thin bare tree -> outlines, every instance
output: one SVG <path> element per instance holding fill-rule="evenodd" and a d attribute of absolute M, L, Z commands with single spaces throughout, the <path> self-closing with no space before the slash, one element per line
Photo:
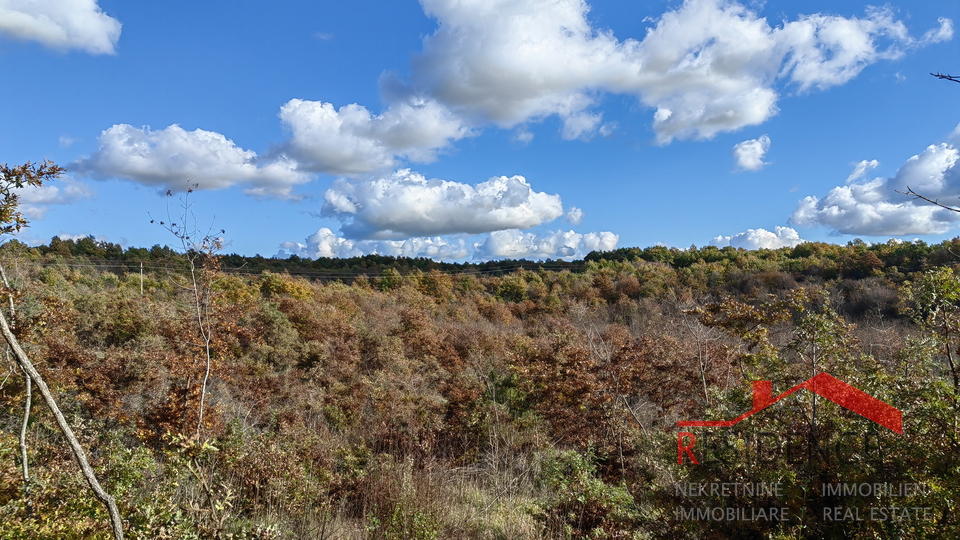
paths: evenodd
<path fill-rule="evenodd" d="M 205 357 L 204 372 L 201 382 L 201 388 L 195 437 L 200 438 L 203 422 L 207 392 L 212 369 L 214 323 L 213 286 L 220 269 L 220 260 L 219 253 L 223 245 L 222 235 L 226 230 L 214 231 L 212 225 L 204 231 L 200 228 L 198 220 L 192 209 L 191 195 L 199 184 L 192 184 L 181 199 L 176 216 L 172 213 L 169 199 L 174 193 L 168 189 L 167 221 L 160 221 L 159 225 L 171 233 L 180 241 L 184 256 L 188 264 L 189 281 L 185 288 L 191 293 L 192 315 L 196 320 L 198 332 L 201 341 L 198 345 Z"/>
<path fill-rule="evenodd" d="M 122 522 L 115 499 L 103 489 L 96 477 L 95 473 L 88 461 L 84 450 L 61 411 L 57 402 L 41 375 L 30 360 L 13 333 L 5 315 L 0 309 L 0 329 L 17 363 L 26 375 L 28 388 L 34 383 L 53 414 L 57 424 L 67 441 L 89 486 L 99 500 L 107 507 L 115 540 L 123 540 Z M 42 183 L 58 177 L 66 170 L 50 162 L 35 165 L 28 162 L 24 165 L 11 167 L 6 164 L 0 164 L 0 234 L 9 234 L 17 232 L 29 223 L 19 210 L 19 190 L 29 186 L 40 187 Z M 25 448 L 25 422 L 21 431 L 21 452 L 26 463 Z M 29 415 L 30 389 L 28 389 L 24 423 Z M 29 481 L 28 471 L 24 465 L 25 480 Z"/>
<path fill-rule="evenodd" d="M 32 516 L 31 491 L 31 486 L 29 470 L 28 449 L 26 439 L 32 404 L 32 378 L 24 371 L 25 394 L 23 415 L 19 437 L 19 443 L 21 459 L 21 469 L 23 480 L 23 487 L 27 516 Z M 15 326 L 16 312 L 16 307 L 14 299 L 14 292 L 7 277 L 4 267 L 0 263 L 0 277 L 7 294 L 11 328 Z M 12 349 L 8 346 L 5 351 L 8 362 L 12 359 Z"/>

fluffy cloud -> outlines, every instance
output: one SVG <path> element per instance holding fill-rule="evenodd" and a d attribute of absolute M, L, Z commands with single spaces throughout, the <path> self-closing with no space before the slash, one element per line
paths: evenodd
<path fill-rule="evenodd" d="M 763 229 L 751 229 L 733 236 L 717 236 L 709 244 L 720 247 L 728 246 L 750 250 L 761 249 L 778 249 L 784 247 L 794 247 L 804 242 L 799 236 L 797 231 L 788 227 L 775 227 L 774 232 Z"/>
<path fill-rule="evenodd" d="M 365 173 L 394 166 L 398 156 L 421 162 L 433 161 L 438 151 L 472 133 L 459 118 L 437 102 L 423 99 L 407 99 L 391 106 L 382 115 L 374 115 L 363 106 L 352 104 L 336 109 L 329 103 L 292 99 L 281 107 L 280 118 L 293 135 L 284 148 L 307 168 L 321 172 L 346 175 Z"/>
<path fill-rule="evenodd" d="M 589 7 L 585 0 L 421 0 L 424 11 L 439 22 L 436 32 L 425 38 L 421 53 L 414 58 L 408 79 L 387 73 L 379 81 L 385 105 L 379 115 L 356 103 L 335 107 L 332 103 L 293 99 L 282 105 L 279 115 L 291 137 L 273 153 L 279 157 L 267 163 L 216 133 L 193 131 L 188 138 L 171 127 L 156 133 L 119 124 L 105 132 L 93 166 L 97 171 L 151 184 L 182 185 L 187 175 L 206 185 L 251 184 L 251 193 L 287 195 L 291 185 L 304 181 L 303 171 L 355 176 L 396 168 L 401 161 L 430 162 L 462 138 L 478 135 L 478 129 L 490 124 L 515 129 L 515 140 L 527 144 L 534 138 L 527 125 L 555 115 L 561 119 L 563 139 L 587 139 L 598 133 L 605 136 L 616 130 L 616 122 L 606 122 L 595 107 L 605 92 L 632 95 L 653 110 L 653 126 L 658 142 L 665 145 L 676 139 L 702 139 L 764 122 L 777 112 L 778 84 L 792 84 L 801 90 L 821 89 L 847 82 L 872 62 L 899 57 L 905 50 L 953 38 L 952 22 L 947 18 L 920 39 L 912 38 L 890 10 L 870 8 L 862 18 L 814 14 L 775 26 L 734 0 L 688 0 L 654 20 L 643 38 L 619 40 L 611 32 L 594 28 L 587 18 Z M 6 22 L 3 12 L 30 12 L 25 6 L 69 4 L 69 9 L 53 10 L 64 20 L 81 20 L 74 12 L 91 13 L 110 21 L 91 0 L 28 2 L 24 0 L 0 0 L 0 30 L 27 26 Z M 116 23 L 114 38 L 95 50 L 111 53 L 120 25 Z M 177 142 L 192 137 L 199 145 L 179 149 Z M 189 168 L 159 162 L 171 156 Z M 156 174 L 138 164 L 160 165 Z M 78 26 L 90 31 L 99 27 L 92 23 Z M 165 154 L 163 140 L 175 147 Z"/>
<path fill-rule="evenodd" d="M 584 213 L 581 208 L 575 207 L 570 207 L 565 214 L 564 217 L 568 222 L 572 224 L 577 225 L 581 223 L 584 217 Z"/>
<path fill-rule="evenodd" d="M 856 164 L 853 172 L 847 177 L 846 183 L 849 184 L 864 177 L 868 171 L 876 168 L 880 165 L 878 160 L 862 160 Z"/>
<path fill-rule="evenodd" d="M 495 177 L 474 186 L 456 182 L 434 179 L 428 180 L 422 175 L 404 168 L 390 175 L 368 179 L 338 179 L 325 194 L 324 215 L 338 219 L 343 223 L 342 230 L 347 238 L 391 239 L 461 233 L 474 234 L 512 228 L 528 228 L 552 221 L 564 214 L 560 196 L 534 191 L 523 176 Z"/>
<path fill-rule="evenodd" d="M 927 31 L 919 43 L 923 45 L 948 41 L 953 38 L 953 25 L 952 20 L 944 17 L 937 18 L 941 27 Z"/>
<path fill-rule="evenodd" d="M 572 231 L 556 231 L 540 234 L 513 229 L 492 232 L 482 241 L 475 244 L 474 259 L 486 259 L 509 258 L 515 259 L 526 258 L 582 258 L 592 250 L 609 251 L 615 249 L 620 237 L 612 232 L 603 232 L 582 234 Z"/>
<path fill-rule="evenodd" d="M 777 81 L 792 83 L 805 90 L 843 84 L 872 62 L 899 57 L 905 49 L 952 38 L 952 22 L 942 18 L 940 26 L 916 41 L 888 9 L 868 9 L 865 18 L 811 15 L 773 27 L 755 13 L 733 0 L 688 0 L 658 18 L 642 39 L 618 40 L 611 32 L 596 29 L 587 19 L 589 7 L 585 0 L 420 0 L 425 12 L 438 21 L 438 29 L 424 40 L 423 51 L 414 58 L 409 81 L 388 73 L 380 81 L 387 106 L 379 116 L 357 103 L 336 108 L 332 104 L 295 99 L 282 106 L 280 117 L 293 135 L 283 149 L 310 170 L 342 175 L 357 175 L 395 167 L 400 159 L 423 162 L 487 124 L 516 129 L 515 140 L 527 144 L 533 137 L 526 125 L 556 114 L 562 122 L 560 134 L 565 139 L 587 139 L 597 133 L 608 135 L 615 127 L 593 109 L 604 92 L 633 95 L 653 110 L 653 126 L 659 142 L 665 145 L 675 139 L 710 138 L 719 133 L 761 123 L 777 113 Z M 760 169 L 766 137 L 739 149 L 738 159 L 745 170 Z"/>
<path fill-rule="evenodd" d="M 602 65 L 621 55 L 620 45 L 611 34 L 596 35 L 585 18 L 586 4 L 578 0 L 492 0 L 486 1 L 422 0 L 424 11 L 439 22 L 439 30 L 424 40 L 424 51 L 413 62 L 412 84 L 473 119 L 494 122 L 503 127 L 510 127 L 532 119 L 558 114 L 567 121 L 565 136 L 576 138 L 597 121 L 581 114 L 593 101 L 588 88 L 598 81 Z"/>
<path fill-rule="evenodd" d="M 247 186 L 246 192 L 258 196 L 288 197 L 293 186 L 310 180 L 307 175 L 299 171 L 295 162 L 283 156 L 271 161 L 262 162 L 254 151 L 242 149 L 221 134 L 203 130 L 186 131 L 176 124 L 155 132 L 147 127 L 137 128 L 127 124 L 118 124 L 102 132 L 99 141 L 99 148 L 91 157 L 76 161 L 71 168 L 98 178 L 123 178 L 146 185 L 181 191 L 193 183 L 199 184 L 201 189 L 222 189 L 237 185 Z"/>
<path fill-rule="evenodd" d="M 0 33 L 16 39 L 37 41 L 47 46 L 58 49 L 80 49 L 92 54 L 114 54 L 116 45 L 121 33 L 121 23 L 103 12 L 95 0 L 0 0 Z"/>
<path fill-rule="evenodd" d="M 849 178 L 847 185 L 835 187 L 822 199 L 810 195 L 801 201 L 789 220 L 792 225 L 809 226 L 825 226 L 843 234 L 866 235 L 942 234 L 950 230 L 958 220 L 960 214 L 918 200 L 910 199 L 896 191 L 906 191 L 908 187 L 929 198 L 949 204 L 955 203 L 960 195 L 960 152 L 951 142 L 930 146 L 920 154 L 910 158 L 892 178 L 862 179 L 867 170 L 878 165 L 875 161 L 860 162 Z"/>
<path fill-rule="evenodd" d="M 920 41 L 909 36 L 903 23 L 894 19 L 891 10 L 869 8 L 864 18 L 812 15 L 774 27 L 741 4 L 728 0 L 686 0 L 676 9 L 663 14 L 641 40 L 618 40 L 611 32 L 598 30 L 587 21 L 588 4 L 583 0 L 421 0 L 425 12 L 439 21 L 439 30 L 425 39 L 422 54 L 414 59 L 409 92 L 433 97 L 475 124 L 490 121 L 502 127 L 511 127 L 556 114 L 563 120 L 562 137 L 586 138 L 602 124 L 600 114 L 590 112 L 601 92 L 631 93 L 654 110 L 654 127 L 659 141 L 665 144 L 676 138 L 709 138 L 718 133 L 761 123 L 777 112 L 775 82 L 779 79 L 797 84 L 801 90 L 824 88 L 847 82 L 872 62 L 899 57 L 905 49 L 952 38 L 952 21 L 944 19 Z"/>
<path fill-rule="evenodd" d="M 768 135 L 763 135 L 757 139 L 753 139 L 741 142 L 734 146 L 733 150 L 733 154 L 736 160 L 738 168 L 747 171 L 758 171 L 768 164 L 763 161 L 763 157 L 769 149 L 771 141 Z"/>
<path fill-rule="evenodd" d="M 541 233 L 524 232 L 520 230 L 550 222 L 562 216 L 576 224 L 583 220 L 583 211 L 576 207 L 564 208 L 560 196 L 535 191 L 523 176 L 495 177 L 475 185 L 428 178 L 407 169 L 401 169 L 390 175 L 337 180 L 326 193 L 322 214 L 341 221 L 340 234 L 324 227 L 301 242 L 285 242 L 280 247 L 279 258 L 294 254 L 304 257 L 349 257 L 373 254 L 441 259 L 455 259 L 471 256 L 476 259 L 513 258 L 559 258 L 582 257 L 593 250 L 613 250 L 620 237 L 609 232 L 583 234 L 572 231 Z M 485 236 L 468 241 L 467 236 L 481 234 Z"/>
<path fill-rule="evenodd" d="M 402 257 L 426 257 L 436 259 L 454 259 L 466 257 L 469 253 L 463 239 L 447 239 L 439 237 L 424 237 L 399 240 L 350 240 L 337 235 L 328 228 L 324 227 L 305 239 L 304 243 L 288 242 L 281 244 L 277 257 L 284 258 L 293 255 L 309 258 L 325 257 L 332 258 L 342 258 L 355 257 L 371 254 Z"/>
<path fill-rule="evenodd" d="M 91 236 L 92 235 L 78 234 L 71 234 L 62 232 L 55 236 L 61 240 L 66 241 L 77 241 L 82 240 Z M 97 240 L 106 240 L 106 237 L 101 237 Z"/>
<path fill-rule="evenodd" d="M 520 231 L 515 229 L 492 232 L 481 239 L 470 244 L 462 237 L 420 237 L 401 240 L 351 240 L 338 235 L 328 228 L 322 228 L 302 242 L 286 242 L 281 245 L 277 257 L 283 258 L 293 255 L 310 258 L 325 257 L 354 257 L 369 254 L 440 259 L 458 259 L 472 255 L 472 259 L 483 260 L 504 258 L 529 259 L 556 258 L 581 258 L 593 250 L 614 250 L 620 237 L 610 232 L 589 233 L 583 234 L 572 231 L 557 231 L 540 234 Z"/>
<path fill-rule="evenodd" d="M 93 194 L 92 190 L 84 184 L 70 178 L 61 178 L 52 183 L 47 183 L 41 186 L 29 186 L 16 190 L 21 210 L 25 215 L 32 219 L 42 219 L 53 205 L 68 205 L 82 200 L 91 198 Z"/>

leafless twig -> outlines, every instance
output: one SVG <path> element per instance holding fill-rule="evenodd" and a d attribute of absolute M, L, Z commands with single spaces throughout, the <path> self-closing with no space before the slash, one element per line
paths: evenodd
<path fill-rule="evenodd" d="M 935 199 L 931 199 L 918 193 L 914 191 L 908 186 L 906 191 L 894 190 L 898 193 L 920 199 L 929 203 L 954 212 L 960 212 L 960 208 L 954 207 L 940 203 Z"/>
<path fill-rule="evenodd" d="M 960 77 L 944 74 L 938 72 L 929 74 L 939 79 L 947 80 L 955 82 L 960 83 Z"/>

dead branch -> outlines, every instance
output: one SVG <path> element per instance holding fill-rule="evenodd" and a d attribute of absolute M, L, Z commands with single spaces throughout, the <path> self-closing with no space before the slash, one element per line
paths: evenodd
<path fill-rule="evenodd" d="M 941 203 L 936 199 L 931 199 L 927 197 L 915 192 L 908 186 L 906 191 L 894 190 L 898 193 L 920 199 L 929 203 L 954 212 L 960 212 L 960 208 L 954 207 Z"/>
<path fill-rule="evenodd" d="M 938 72 L 929 74 L 939 79 L 951 81 L 955 82 L 960 83 L 960 77 L 944 74 Z"/>
<path fill-rule="evenodd" d="M 115 540 L 123 540 L 122 522 L 115 499 L 103 489 L 87 459 L 83 449 L 66 420 L 50 390 L 21 347 L 18 341 L 12 332 L 5 316 L 0 311 L 0 330 L 12 350 L 17 361 L 23 370 L 34 382 L 48 406 L 54 415 L 59 428 L 66 438 L 88 484 L 96 496 L 108 509 Z"/>

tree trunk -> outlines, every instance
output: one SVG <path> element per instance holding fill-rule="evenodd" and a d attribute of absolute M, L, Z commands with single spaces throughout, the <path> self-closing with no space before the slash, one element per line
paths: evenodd
<path fill-rule="evenodd" d="M 68 442 L 88 484 L 96 496 L 108 509 L 115 540 L 123 540 L 122 521 L 114 498 L 103 489 L 87 459 L 83 449 L 66 420 L 48 387 L 23 350 L 12 332 L 4 315 L 0 312 L 0 329 L 24 372 L 33 380 L 45 401 L 55 416 L 58 425 Z"/>
<path fill-rule="evenodd" d="M 945 349 L 955 389 L 960 388 L 960 380 L 958 380 L 958 375 L 956 369 L 950 342 L 951 336 L 949 331 L 949 327 L 945 324 L 944 326 L 945 342 Z"/>
<path fill-rule="evenodd" d="M 21 456 L 21 466 L 24 485 L 23 487 L 26 504 L 26 512 L 28 517 L 32 516 L 31 489 L 29 472 L 28 455 L 26 440 L 27 430 L 29 421 L 32 403 L 32 380 L 30 376 L 24 372 L 25 386 L 26 395 L 24 405 L 24 410 L 19 440 Z"/>
<path fill-rule="evenodd" d="M 26 439 L 27 432 L 32 405 L 32 380 L 29 374 L 24 370 L 25 392 L 24 410 L 19 439 L 19 444 L 21 456 L 21 470 L 24 484 L 23 488 L 25 500 L 26 512 L 28 517 L 32 517 L 32 510 L 28 454 Z M 11 319 L 11 327 L 15 325 L 16 309 L 12 289 L 8 280 L 4 267 L 0 264 L 0 277 L 6 290 Z M 12 351 L 9 345 L 6 349 L 7 360 L 9 361 Z"/>

